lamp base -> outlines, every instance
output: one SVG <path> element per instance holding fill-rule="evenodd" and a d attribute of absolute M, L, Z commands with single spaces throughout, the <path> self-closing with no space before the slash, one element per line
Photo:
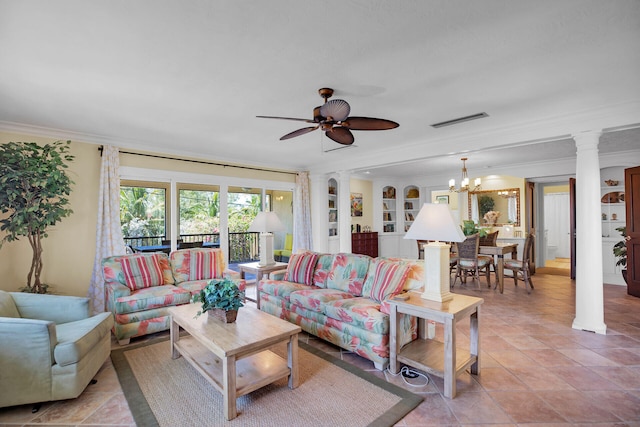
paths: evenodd
<path fill-rule="evenodd" d="M 453 295 L 450 291 L 443 292 L 431 290 L 428 290 L 424 292 L 419 296 L 423 299 L 439 302 L 445 302 L 453 299 Z"/>
<path fill-rule="evenodd" d="M 274 244 L 274 237 L 272 233 L 260 233 L 260 260 L 258 264 L 259 267 L 263 267 L 268 266 L 275 265 L 273 246 Z"/>
<path fill-rule="evenodd" d="M 432 242 L 424 246 L 425 272 L 425 291 L 421 294 L 421 298 L 439 302 L 445 302 L 452 299 L 453 295 L 450 291 L 449 258 L 450 245 L 440 242 Z"/>

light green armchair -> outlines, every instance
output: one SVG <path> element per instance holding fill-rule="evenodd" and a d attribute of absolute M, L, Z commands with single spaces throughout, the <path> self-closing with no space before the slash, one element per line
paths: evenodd
<path fill-rule="evenodd" d="M 274 250 L 274 257 L 276 261 L 288 262 L 292 254 L 293 238 L 292 234 L 286 234 L 285 238 L 284 247 L 283 249 Z"/>
<path fill-rule="evenodd" d="M 113 314 L 104 312 L 91 317 L 88 298 L 21 293 L 0 291 L 0 383 L 2 387 L 0 394 L 0 407 L 74 398 L 80 395 L 110 355 L 111 342 L 110 331 L 113 325 Z"/>

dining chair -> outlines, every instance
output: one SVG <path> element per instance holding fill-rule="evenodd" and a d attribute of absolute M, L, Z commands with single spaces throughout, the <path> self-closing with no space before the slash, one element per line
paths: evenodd
<path fill-rule="evenodd" d="M 453 287 L 459 277 L 462 283 L 466 283 L 466 277 L 470 275 L 472 276 L 480 288 L 479 274 L 486 276 L 488 285 L 490 288 L 490 268 L 493 263 L 492 257 L 484 256 L 478 256 L 479 242 L 479 236 L 477 233 L 466 237 L 465 241 L 456 243 L 457 249 L 457 254 L 456 275 L 454 279 Z"/>
<path fill-rule="evenodd" d="M 535 233 L 530 231 L 525 240 L 522 260 L 512 259 L 504 259 L 504 269 L 512 270 L 515 287 L 519 278 L 524 282 L 528 293 L 530 293 L 534 286 L 531 277 L 530 266 L 529 266 L 532 254 L 532 250 L 535 238 Z"/>
<path fill-rule="evenodd" d="M 496 230 L 496 231 L 488 233 L 483 237 L 479 237 L 479 246 L 496 246 L 497 244 L 498 230 Z"/>
<path fill-rule="evenodd" d="M 488 233 L 483 237 L 479 237 L 479 246 L 497 246 L 497 239 L 499 230 Z M 479 258 L 485 258 L 491 261 L 491 268 L 495 275 L 497 270 L 495 270 L 496 264 L 495 256 L 491 255 L 479 255 Z"/>

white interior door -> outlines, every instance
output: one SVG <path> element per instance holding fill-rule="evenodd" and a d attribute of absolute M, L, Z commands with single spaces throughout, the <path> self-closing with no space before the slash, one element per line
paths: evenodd
<path fill-rule="evenodd" d="M 570 258 L 570 242 L 569 193 L 549 193 L 544 196 L 544 222 L 546 234 L 547 254 L 547 259 L 553 259 L 554 255 L 559 258 Z"/>

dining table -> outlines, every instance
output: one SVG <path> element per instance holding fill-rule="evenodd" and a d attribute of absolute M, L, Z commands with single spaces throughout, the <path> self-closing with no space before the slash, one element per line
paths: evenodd
<path fill-rule="evenodd" d="M 497 256 L 496 277 L 496 285 L 498 288 L 500 293 L 503 293 L 504 287 L 504 255 L 510 253 L 513 259 L 517 259 L 517 243 L 499 243 L 495 246 L 479 246 L 478 254 L 496 256 Z"/>

